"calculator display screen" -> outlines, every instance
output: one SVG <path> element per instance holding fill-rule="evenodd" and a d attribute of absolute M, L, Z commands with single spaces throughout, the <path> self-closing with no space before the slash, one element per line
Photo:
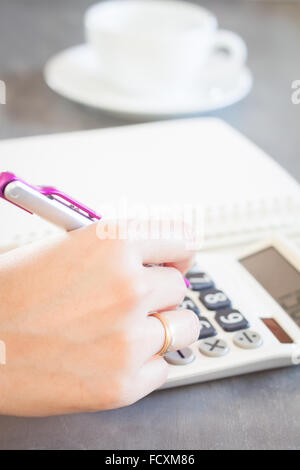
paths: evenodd
<path fill-rule="evenodd" d="M 293 266 L 273 247 L 270 247 L 253 254 L 240 260 L 240 262 L 250 273 L 268 292 L 281 306 L 300 328 L 300 272 Z"/>

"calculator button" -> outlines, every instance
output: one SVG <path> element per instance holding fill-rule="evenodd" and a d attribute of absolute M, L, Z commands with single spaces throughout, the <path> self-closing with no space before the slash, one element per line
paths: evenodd
<path fill-rule="evenodd" d="M 224 330 L 228 332 L 232 332 L 249 328 L 249 324 L 246 318 L 237 310 L 231 309 L 223 310 L 216 313 L 215 318 L 218 323 Z"/>
<path fill-rule="evenodd" d="M 207 356 L 212 357 L 218 357 L 226 355 L 229 351 L 229 348 L 227 344 L 224 340 L 216 338 L 212 338 L 214 339 L 205 339 L 199 342 L 199 348 L 200 352 Z"/>
<path fill-rule="evenodd" d="M 215 285 L 213 281 L 209 275 L 204 272 L 197 272 L 193 273 L 188 273 L 186 277 L 189 281 L 191 285 L 191 289 L 197 291 L 205 290 L 210 289 L 215 287 Z"/>
<path fill-rule="evenodd" d="M 194 311 L 194 312 L 198 317 L 200 314 L 200 313 L 199 309 L 192 299 L 188 297 L 185 297 L 185 298 L 180 306 L 181 308 L 188 309 Z"/>
<path fill-rule="evenodd" d="M 211 289 L 200 293 L 200 299 L 208 310 L 215 310 L 229 308 L 231 307 L 231 302 L 230 300 L 223 291 L 215 289 Z"/>
<path fill-rule="evenodd" d="M 211 337 L 216 335 L 217 333 L 215 329 L 206 317 L 204 317 L 200 316 L 199 319 L 201 328 L 200 331 L 199 340 Z"/>
<path fill-rule="evenodd" d="M 247 330 L 245 331 L 237 332 L 233 339 L 235 345 L 241 348 L 246 349 L 255 349 L 259 347 L 264 343 L 260 334 L 252 330 Z"/>
<path fill-rule="evenodd" d="M 195 358 L 195 356 L 193 352 L 190 348 L 183 348 L 183 349 L 176 351 L 171 352 L 164 355 L 165 360 L 170 364 L 175 365 L 185 365 L 191 363 Z"/>

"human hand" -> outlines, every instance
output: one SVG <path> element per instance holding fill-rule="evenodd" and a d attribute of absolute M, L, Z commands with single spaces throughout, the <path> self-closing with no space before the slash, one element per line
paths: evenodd
<path fill-rule="evenodd" d="M 182 273 L 189 265 L 193 253 L 186 251 L 184 240 L 150 241 L 98 240 L 96 233 L 96 224 L 87 228 L 64 234 L 48 241 L 23 247 L 0 256 L 0 339 L 6 342 L 7 364 L 0 366 L 0 413 L 27 416 L 37 416 L 109 409 L 125 406 L 135 402 L 163 384 L 167 378 L 168 366 L 164 359 L 157 355 L 164 343 L 165 333 L 162 323 L 156 318 L 148 315 L 154 311 L 161 312 L 167 318 L 173 333 L 173 349 L 178 349 L 192 343 L 198 338 L 200 326 L 197 317 L 191 310 L 175 310 L 185 296 L 186 288 Z M 143 265 L 167 263 L 167 267 L 157 266 L 147 267 Z"/>

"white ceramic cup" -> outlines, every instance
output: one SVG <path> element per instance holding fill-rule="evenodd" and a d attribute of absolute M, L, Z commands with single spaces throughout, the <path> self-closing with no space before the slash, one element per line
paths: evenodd
<path fill-rule="evenodd" d="M 244 41 L 237 35 L 230 31 L 218 30 L 218 23 L 216 18 L 210 11 L 186 1 L 176 0 L 108 0 L 89 7 L 85 15 L 85 29 L 86 37 L 98 57 L 101 74 L 101 79 L 127 93 L 158 95 L 169 95 L 192 86 L 195 81 L 200 81 L 201 77 L 210 73 L 206 66 L 209 61 L 209 57 L 219 50 L 225 51 L 226 55 L 222 73 L 233 73 L 245 63 L 247 51 Z"/>

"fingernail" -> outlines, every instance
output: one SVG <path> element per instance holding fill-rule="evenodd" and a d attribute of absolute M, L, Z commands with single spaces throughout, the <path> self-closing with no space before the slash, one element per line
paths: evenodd
<path fill-rule="evenodd" d="M 191 285 L 190 281 L 186 278 L 184 276 L 184 281 L 186 285 L 187 288 L 190 288 L 191 286 Z"/>

